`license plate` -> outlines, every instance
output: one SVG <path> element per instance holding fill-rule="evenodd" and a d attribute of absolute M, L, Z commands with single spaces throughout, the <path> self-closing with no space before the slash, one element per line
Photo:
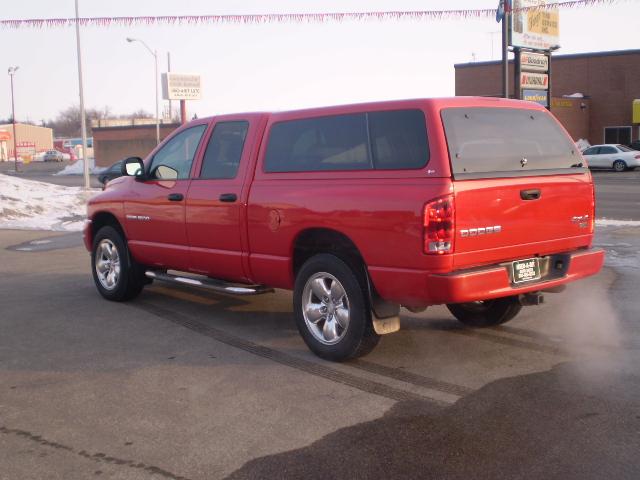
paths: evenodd
<path fill-rule="evenodd" d="M 521 260 L 512 262 L 513 283 L 521 283 L 539 279 L 541 278 L 541 276 L 538 258 L 531 258 L 533 259 Z"/>

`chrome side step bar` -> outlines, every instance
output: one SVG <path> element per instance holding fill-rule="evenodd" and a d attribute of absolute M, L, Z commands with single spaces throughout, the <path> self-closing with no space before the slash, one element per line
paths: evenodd
<path fill-rule="evenodd" d="M 232 283 L 206 277 L 197 278 L 184 275 L 175 275 L 163 272 L 151 270 L 147 270 L 144 275 L 151 279 L 186 285 L 199 287 L 222 293 L 237 295 L 255 295 L 274 292 L 273 288 L 262 285 L 255 285 Z"/>

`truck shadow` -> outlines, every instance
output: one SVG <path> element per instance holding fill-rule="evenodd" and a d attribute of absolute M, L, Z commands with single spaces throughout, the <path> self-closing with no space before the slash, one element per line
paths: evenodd
<path fill-rule="evenodd" d="M 638 356 L 627 355 L 594 361 L 562 364 L 548 371 L 494 381 L 438 413 L 425 413 L 416 402 L 398 402 L 383 418 L 336 431 L 304 448 L 252 460 L 228 477 L 235 480 L 260 478 L 319 479 L 363 478 L 408 479 L 422 478 L 477 479 L 517 478 L 521 479 L 560 478 L 600 479 L 604 478 L 633 479 L 640 477 L 639 437 L 640 425 L 640 378 L 637 368 Z"/>

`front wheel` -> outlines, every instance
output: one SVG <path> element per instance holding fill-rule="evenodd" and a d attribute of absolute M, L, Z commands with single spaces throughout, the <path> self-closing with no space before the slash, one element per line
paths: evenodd
<path fill-rule="evenodd" d="M 466 303 L 448 304 L 447 307 L 452 314 L 461 322 L 466 325 L 473 327 L 488 327 L 503 324 L 514 318 L 520 311 L 522 307 L 518 300 L 517 296 L 513 296 L 496 299 Z"/>
<path fill-rule="evenodd" d="M 92 271 L 95 284 L 100 294 L 108 300 L 117 301 L 125 301 L 136 297 L 141 291 L 144 285 L 144 270 L 131 257 L 122 234 L 112 226 L 105 226 L 98 231 L 94 239 L 91 259 L 92 263 Z"/>
<path fill-rule="evenodd" d="M 333 361 L 341 361 L 366 355 L 378 344 L 379 336 L 374 332 L 366 286 L 363 281 L 346 263 L 334 255 L 326 254 L 319 254 L 310 258 L 302 267 L 296 277 L 294 293 L 294 314 L 298 329 L 307 346 L 319 357 Z"/>
<path fill-rule="evenodd" d="M 613 163 L 613 167 L 614 171 L 619 172 L 624 172 L 627 168 L 627 166 L 625 162 L 621 160 L 617 160 Z"/>

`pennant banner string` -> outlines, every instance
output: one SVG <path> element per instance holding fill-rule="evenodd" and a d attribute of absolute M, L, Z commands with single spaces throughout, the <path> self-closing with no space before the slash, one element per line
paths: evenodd
<path fill-rule="evenodd" d="M 460 9 L 454 10 L 392 11 L 360 12 L 296 13 L 239 14 L 223 15 L 193 15 L 149 16 L 79 17 L 76 21 L 82 26 L 98 27 L 119 26 L 195 25 L 240 24 L 298 23 L 318 23 L 377 20 L 381 21 L 418 20 L 478 19 L 495 17 L 496 9 Z M 21 28 L 49 28 L 75 26 L 76 18 L 38 18 L 34 19 L 0 19 L 0 28 L 16 29 Z M 570 0 L 523 8 L 513 9 L 514 13 L 536 10 L 579 8 L 602 4 L 611 4 L 620 0 Z"/>

